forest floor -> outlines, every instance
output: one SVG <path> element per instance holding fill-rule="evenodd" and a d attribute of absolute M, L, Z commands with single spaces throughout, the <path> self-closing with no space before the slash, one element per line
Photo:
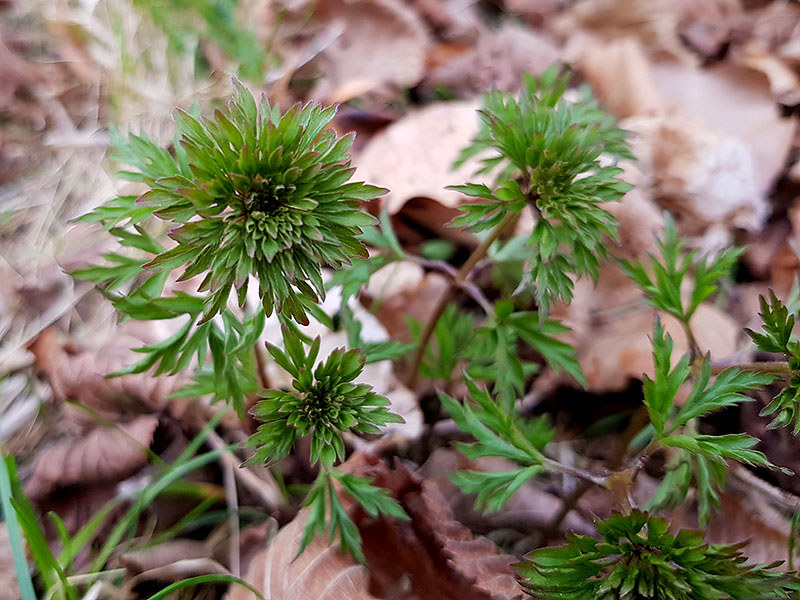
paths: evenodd
<path fill-rule="evenodd" d="M 322 543 L 291 564 L 301 529 L 301 493 L 315 476 L 302 448 L 274 467 L 239 469 L 248 454 L 239 447 L 256 426 L 202 399 L 174 398 L 188 377 L 140 374 L 111 379 L 102 377 L 137 360 L 132 348 L 162 340 L 175 331 L 169 322 L 121 322 L 110 303 L 91 283 L 68 275 L 114 248 L 106 231 L 75 219 L 130 188 L 113 174 L 120 167 L 110 159 L 112 129 L 146 133 L 166 145 L 174 136 L 173 107 L 209 113 L 231 94 L 231 75 L 283 107 L 310 100 L 341 104 L 333 125 L 338 133 L 357 132 L 353 158 L 357 179 L 391 190 L 370 211 L 386 210 L 402 247 L 410 254 L 460 264 L 476 244 L 475 236 L 448 226 L 465 197 L 444 187 L 468 180 L 471 165 L 453 171 L 451 164 L 477 130 L 481 95 L 493 88 L 517 92 L 525 72 L 538 75 L 557 62 L 576 84 L 588 83 L 604 107 L 629 132 L 636 161 L 625 164 L 625 179 L 636 187 L 612 210 L 621 227 L 615 257 L 641 257 L 654 250 L 669 210 L 690 247 L 709 253 L 732 245 L 747 246 L 736 272 L 711 303 L 703 304 L 692 322 L 699 349 L 721 360 L 753 356 L 744 328 L 759 329 L 758 297 L 771 289 L 788 299 L 800 272 L 800 152 L 800 3 L 745 0 L 268 0 L 165 2 L 152 0 L 0 0 L 0 447 L 16 460 L 20 479 L 54 551 L 63 544 L 52 510 L 72 536 L 99 514 L 105 518 L 71 563 L 75 573 L 100 573 L 91 598 L 145 598 L 170 583 L 202 574 L 240 574 L 270 599 L 341 598 L 343 576 L 352 599 L 511 598 L 517 589 L 509 565 L 531 549 L 563 541 L 566 529 L 592 534 L 594 518 L 608 516 L 613 507 L 604 493 L 586 492 L 563 520 L 557 517 L 577 483 L 568 477 L 531 481 L 497 513 L 484 515 L 448 480 L 448 473 L 476 466 L 450 445 L 458 431 L 436 408 L 436 381 L 406 388 L 404 360 L 370 364 L 366 377 L 407 421 L 382 439 L 349 439 L 351 469 L 372 475 L 413 507 L 411 525 L 378 520 L 360 531 L 371 554 L 369 572 Z M 611 454 L 624 422 L 641 403 L 642 376 L 652 372 L 653 311 L 613 260 L 602 268 L 598 282 L 578 281 L 572 305 L 555 307 L 587 379 L 586 388 L 545 368 L 530 378 L 521 406 L 527 414 L 548 415 L 558 434 L 554 445 L 563 463 L 578 455 L 600 464 Z M 794 512 L 800 510 L 800 479 L 795 475 L 732 467 L 719 509 L 707 529 L 709 542 L 750 541 L 746 554 L 758 563 L 788 559 Z M 360 294 L 365 338 L 410 341 L 409 317 L 424 323 L 449 285 L 443 273 L 406 260 L 377 275 Z M 707 432 L 749 432 L 773 462 L 800 474 L 800 445 L 790 431 L 769 429 L 759 411 L 771 397 L 768 389 L 752 402 L 703 422 Z M 201 445 L 216 456 L 131 513 L 137 495 L 159 481 L 216 414 L 221 420 Z M 0 600 L 20 598 L 6 527 L 0 525 Z M 202 586 L 174 593 L 173 597 L 250 599 L 242 587 Z M 663 474 L 663 456 L 640 473 L 635 493 L 647 498 Z M 673 527 L 697 527 L 696 510 L 691 500 L 672 513 Z M 678 349 L 689 347 L 679 327 L 671 327 Z M 502 287 L 486 273 L 477 273 L 485 288 Z M 348 337 L 333 331 L 325 343 L 332 347 Z M 452 396 L 463 392 L 463 381 L 447 389 Z M 277 365 L 268 365 L 271 378 L 281 380 Z M 481 469 L 503 468 L 501 463 L 480 462 Z M 231 16 L 207 8 L 233 6 Z"/>

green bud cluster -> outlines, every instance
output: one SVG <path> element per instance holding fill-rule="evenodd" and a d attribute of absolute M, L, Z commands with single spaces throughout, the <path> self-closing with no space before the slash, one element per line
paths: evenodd
<path fill-rule="evenodd" d="M 270 354 L 293 378 L 292 385 L 293 391 L 269 390 L 262 393 L 261 398 L 252 411 L 253 415 L 263 423 L 249 441 L 249 445 L 258 447 L 250 462 L 261 463 L 286 456 L 300 437 L 311 435 L 311 461 L 329 467 L 346 456 L 342 434 L 350 430 L 362 433 L 379 433 L 381 425 L 393 422 L 402 422 L 402 418 L 387 410 L 388 399 L 372 391 L 372 386 L 352 382 L 363 370 L 365 358 L 358 350 L 336 349 L 314 368 L 319 351 L 320 339 L 316 337 L 306 354 L 299 340 L 284 332 L 284 338 L 287 348 L 285 353 L 272 344 L 268 346 Z"/>

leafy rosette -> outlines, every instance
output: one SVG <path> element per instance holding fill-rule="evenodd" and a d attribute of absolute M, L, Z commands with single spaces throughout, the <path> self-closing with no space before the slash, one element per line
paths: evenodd
<path fill-rule="evenodd" d="M 393 422 L 403 422 L 403 418 L 387 410 L 388 400 L 373 391 L 371 386 L 352 382 L 361 374 L 366 358 L 357 350 L 336 349 L 314 368 L 320 345 L 319 336 L 313 341 L 307 354 L 298 338 L 292 336 L 284 329 L 285 352 L 268 343 L 268 350 L 277 363 L 293 377 L 293 391 L 269 390 L 262 393 L 262 398 L 252 410 L 252 414 L 263 423 L 249 441 L 249 445 L 258 448 L 250 463 L 264 463 L 286 456 L 300 437 L 311 435 L 311 463 L 319 462 L 325 467 L 330 467 L 338 460 L 344 460 L 345 450 L 342 433 L 350 430 L 363 433 L 379 433 L 382 425 Z"/>
<path fill-rule="evenodd" d="M 616 514 L 596 525 L 601 541 L 584 535 L 568 534 L 569 543 L 565 546 L 536 550 L 519 568 L 530 594 L 541 600 L 692 600 L 761 600 L 797 597 L 798 582 L 795 577 L 771 569 L 781 563 L 766 565 L 747 565 L 741 552 L 742 544 L 732 545 L 704 544 L 702 532 L 682 529 L 677 535 L 669 532 L 667 521 L 634 510 L 630 515 Z"/>
<path fill-rule="evenodd" d="M 157 255 L 144 268 L 155 270 L 183 269 L 181 281 L 205 274 L 198 291 L 207 291 L 202 323 L 224 309 L 232 290 L 236 289 L 240 305 L 244 303 L 251 274 L 258 279 L 259 294 L 267 315 L 277 310 L 302 323 L 307 323 L 306 308 L 309 303 L 316 303 L 325 296 L 321 268 L 342 266 L 354 257 L 366 257 L 366 249 L 358 238 L 363 226 L 373 224 L 374 218 L 359 210 L 360 202 L 371 200 L 384 193 L 382 189 L 359 182 L 348 182 L 354 171 L 348 158 L 353 136 L 339 137 L 328 127 L 337 109 L 310 103 L 303 107 L 295 105 L 283 115 L 263 97 L 259 107 L 248 90 L 237 82 L 237 93 L 224 110 L 217 110 L 212 119 L 195 118 L 179 109 L 174 115 L 180 134 L 175 161 L 167 157 L 144 165 L 142 179 L 152 188 L 139 198 L 137 204 L 151 208 L 156 216 L 177 224 L 168 234 L 178 245 Z"/>

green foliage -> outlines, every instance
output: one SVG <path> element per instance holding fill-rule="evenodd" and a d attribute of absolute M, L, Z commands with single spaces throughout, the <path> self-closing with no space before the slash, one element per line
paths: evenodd
<path fill-rule="evenodd" d="M 378 188 L 348 181 L 353 171 L 347 158 L 353 137 L 338 138 L 327 128 L 336 110 L 315 105 L 295 106 L 283 115 L 263 98 L 259 107 L 250 92 L 237 82 L 236 96 L 224 110 L 217 110 L 213 119 L 197 119 L 178 109 L 174 115 L 181 137 L 174 157 L 142 136 L 132 136 L 122 151 L 123 157 L 140 171 L 129 176 L 145 183 L 150 188 L 136 200 L 136 207 L 147 206 L 153 215 L 174 225 L 168 235 L 178 244 L 157 254 L 142 266 L 155 272 L 181 270 L 180 281 L 204 275 L 197 291 L 206 292 L 201 324 L 225 309 L 232 290 L 243 305 L 251 275 L 258 277 L 259 293 L 267 315 L 276 309 L 304 324 L 308 322 L 306 304 L 318 302 L 325 294 L 320 269 L 324 266 L 337 267 L 367 253 L 358 237 L 363 226 L 373 223 L 373 218 L 359 210 L 359 201 L 373 199 L 383 191 Z M 115 214 L 113 221 L 140 219 L 140 214 Z M 96 283 L 104 280 L 96 266 L 89 274 Z M 109 269 L 105 281 L 117 282 L 118 272 Z"/>
<path fill-rule="evenodd" d="M 685 252 L 685 241 L 678 237 L 678 229 L 671 217 L 666 224 L 663 239 L 659 241 L 660 258 L 650 255 L 649 268 L 640 261 L 620 260 L 623 270 L 646 295 L 646 301 L 656 308 L 670 314 L 684 323 L 688 323 L 698 306 L 718 289 L 718 281 L 731 272 L 743 250 L 742 248 L 725 249 L 712 257 L 699 257 L 696 250 Z M 694 276 L 692 288 L 686 299 L 682 293 L 682 286 L 685 278 L 692 269 Z"/>
<path fill-rule="evenodd" d="M 379 427 L 392 422 L 402 422 L 403 418 L 388 411 L 388 399 L 373 392 L 370 385 L 352 383 L 360 375 L 365 362 L 364 356 L 357 350 L 336 349 L 315 367 L 320 345 L 320 337 L 315 338 L 307 353 L 301 341 L 284 326 L 283 335 L 286 351 L 268 343 L 268 350 L 277 363 L 293 377 L 293 392 L 278 390 L 267 390 L 261 394 L 262 399 L 253 407 L 252 414 L 263 423 L 247 443 L 257 449 L 249 463 L 264 463 L 286 456 L 300 436 L 311 435 L 311 461 L 327 467 L 344 458 L 345 452 L 342 434 L 350 430 L 367 433 L 380 433 Z"/>
<path fill-rule="evenodd" d="M 794 424 L 793 431 L 795 435 L 800 433 L 800 342 L 794 334 L 795 315 L 790 313 L 788 307 L 779 300 L 771 290 L 769 301 L 762 296 L 760 298 L 761 315 L 763 326 L 763 333 L 758 333 L 746 328 L 746 331 L 759 349 L 765 352 L 780 353 L 786 357 L 792 375 L 788 383 L 760 413 L 763 416 L 776 414 L 772 421 L 767 427 L 771 429 Z"/>
<path fill-rule="evenodd" d="M 691 391 L 683 406 L 676 408 L 675 397 L 680 387 L 689 379 L 691 372 L 688 355 L 684 355 L 673 368 L 672 359 L 673 341 L 657 321 L 652 342 L 655 368 L 654 379 L 644 376 L 644 401 L 658 444 L 680 449 L 681 452 L 648 506 L 652 509 L 675 507 L 685 499 L 693 474 L 699 497 L 700 523 L 708 523 L 711 507 L 719 503 L 716 490 L 724 484 L 726 471 L 725 460 L 732 459 L 748 465 L 776 469 L 764 454 L 751 448 L 759 442 L 757 438 L 744 434 L 708 435 L 699 434 L 693 426 L 694 420 L 720 409 L 752 400 L 745 393 L 766 385 L 774 379 L 771 375 L 738 370 L 733 368 L 722 371 L 712 382 L 710 359 L 704 358 Z"/>
<path fill-rule="evenodd" d="M 601 205 L 606 202 L 619 200 L 630 187 L 616 178 L 622 169 L 603 165 L 601 155 L 630 158 L 623 131 L 616 127 L 612 118 L 601 111 L 586 88 L 577 102 L 571 103 L 563 99 L 569 78 L 559 75 L 556 67 L 550 67 L 538 81 L 529 76 L 525 78 L 523 91 L 518 99 L 507 93 L 496 91 L 486 95 L 481 113 L 482 127 L 472 143 L 461 154 L 458 164 L 475 155 L 483 156 L 481 173 L 496 172 L 495 185 L 470 184 L 451 187 L 479 201 L 462 207 L 464 213 L 453 222 L 480 231 L 497 226 L 509 213 L 519 213 L 528 206 L 535 212 L 537 222 L 528 240 L 530 272 L 539 304 L 546 310 L 556 299 L 571 300 L 574 276 L 597 276 L 600 261 L 606 256 L 607 238 L 615 238 L 616 221 Z"/>
<path fill-rule="evenodd" d="M 682 530 L 676 535 L 669 532 L 667 521 L 635 510 L 630 515 L 616 514 L 596 525 L 601 540 L 569 533 L 567 546 L 542 549 L 534 552 L 518 567 L 532 596 L 545 600 L 585 600 L 590 597 L 599 600 L 757 600 L 795 598 L 800 586 L 795 578 L 773 569 L 776 565 L 747 565 L 741 551 L 742 545 L 705 545 L 701 531 Z"/>
<path fill-rule="evenodd" d="M 298 552 L 298 557 L 316 536 L 324 534 L 326 527 L 326 513 L 331 544 L 338 537 L 342 551 L 349 553 L 360 562 L 364 563 L 365 559 L 361 549 L 361 538 L 357 528 L 344 507 L 335 488 L 335 482 L 341 485 L 342 489 L 362 506 L 367 514 L 374 517 L 380 514 L 400 519 L 408 518 L 401 507 L 389 494 L 387 490 L 374 486 L 368 478 L 356 476 L 333 469 L 323 469 L 319 474 L 309 492 L 303 505 L 310 508 Z"/>
<path fill-rule="evenodd" d="M 446 309 L 436 324 L 433 334 L 433 343 L 429 344 L 425 350 L 420 368 L 421 375 L 426 378 L 450 381 L 469 350 L 474 347 L 476 332 L 475 318 L 472 314 L 459 310 L 454 304 L 450 304 Z M 421 325 L 417 320 L 409 319 L 409 326 L 414 340 L 418 342 L 421 334 Z"/>
<path fill-rule="evenodd" d="M 460 443 L 456 445 L 468 458 L 475 459 L 481 457 L 501 457 L 517 463 L 521 468 L 508 471 L 485 472 L 481 471 L 461 471 L 450 477 L 465 493 L 478 493 L 476 507 L 494 511 L 499 510 L 505 503 L 523 484 L 543 471 L 547 462 L 541 450 L 553 439 L 554 432 L 543 418 L 525 423 L 514 411 L 507 411 L 500 407 L 486 390 L 480 388 L 469 378 L 466 382 L 472 401 L 463 404 L 444 393 L 439 393 L 442 405 L 462 431 L 471 434 L 477 441 L 473 443 Z"/>
<path fill-rule="evenodd" d="M 494 383 L 495 392 L 507 404 L 524 393 L 527 378 L 538 370 L 537 364 L 520 359 L 520 348 L 526 344 L 539 354 L 556 373 L 567 373 L 583 385 L 585 380 L 573 348 L 555 337 L 569 330 L 554 319 L 543 318 L 535 311 L 515 311 L 511 299 L 497 301 L 494 312 L 484 326 L 477 328 L 474 315 L 458 310 L 453 304 L 447 308 L 434 328 L 433 341 L 426 349 L 420 371 L 424 377 L 449 381 L 462 363 L 466 363 L 466 373 L 473 379 Z M 420 339 L 420 325 L 412 321 L 410 325 L 415 339 Z"/>

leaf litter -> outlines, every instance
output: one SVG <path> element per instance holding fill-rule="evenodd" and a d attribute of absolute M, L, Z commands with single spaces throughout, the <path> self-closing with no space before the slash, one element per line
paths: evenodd
<path fill-rule="evenodd" d="M 419 250 L 431 239 L 445 237 L 456 253 L 475 246 L 477 240 L 444 227 L 466 199 L 445 186 L 466 181 L 475 163 L 451 171 L 452 161 L 477 129 L 475 97 L 489 88 L 514 89 L 522 72 L 539 73 L 553 61 L 564 61 L 577 80 L 590 83 L 604 105 L 632 134 L 637 163 L 622 165 L 635 190 L 611 210 L 621 223 L 617 256 L 640 258 L 653 251 L 668 208 L 694 248 L 714 251 L 732 242 L 750 243 L 751 274 L 730 283 L 727 296 L 753 307 L 755 292 L 771 286 L 788 292 L 800 268 L 796 221 L 797 119 L 794 108 L 800 101 L 800 13 L 792 3 L 560 1 L 507 0 L 503 2 L 355 0 L 284 2 L 239 2 L 263 46 L 286 58 L 266 66 L 264 91 L 285 105 L 311 99 L 345 103 L 340 127 L 359 129 L 356 177 L 391 190 L 373 210 L 387 209 L 403 248 Z M 75 285 L 62 273 L 102 251 L 102 236 L 75 227 L 70 220 L 108 199 L 118 184 L 105 157 L 108 125 L 147 132 L 168 143 L 171 107 L 209 106 L 228 92 L 225 81 L 238 67 L 200 36 L 180 48 L 129 0 L 72 4 L 4 2 L 14 29 L 3 25 L 1 112 L 0 275 L 9 285 L 0 290 L 0 363 L 21 387 L 3 385 L 2 420 L 24 413 L 34 422 L 3 430 L 7 447 L 16 449 L 24 487 L 38 509 L 56 505 L 74 533 L 118 491 L 150 481 L 154 456 L 173 461 L 216 411 L 204 401 L 190 403 L 171 396 L 190 380 L 148 373 L 105 378 L 134 359 L 129 351 L 156 333 L 118 325 L 95 290 Z M 344 500 L 364 539 L 368 570 L 317 539 L 298 560 L 293 561 L 306 513 L 291 499 L 272 507 L 243 483 L 234 484 L 246 529 L 260 545 L 243 574 L 268 598 L 513 598 L 518 589 L 510 566 L 532 530 L 545 527 L 559 505 L 561 488 L 552 481 L 532 484 L 525 497 L 548 508 L 532 515 L 516 504 L 492 519 L 477 519 L 463 507 L 471 502 L 443 479 L 445 469 L 493 468 L 480 462 L 435 468 L 449 434 L 428 396 L 406 388 L 396 367 L 384 361 L 368 374 L 407 419 L 398 445 L 357 438 L 349 442 L 367 452 L 401 455 L 392 465 L 357 451 L 346 465 L 355 473 L 373 475 L 408 510 L 410 522 L 369 518 Z M 649 341 L 654 316 L 613 263 L 603 267 L 597 286 L 579 280 L 572 305 L 553 310 L 571 329 L 564 338 L 576 345 L 590 392 L 601 398 L 623 392 L 653 370 Z M 197 539 L 175 538 L 149 550 L 145 541 L 181 521 L 160 502 L 149 506 L 132 549 L 117 556 L 136 587 L 202 573 L 231 573 L 232 536 L 227 520 L 189 529 Z M 759 530 L 749 554 L 762 561 L 785 558 L 795 483 L 750 471 L 735 475 L 708 530 L 714 541 L 737 541 Z M 406 314 L 424 322 L 446 287 L 444 276 L 429 266 L 404 261 L 375 276 L 354 303 L 371 341 L 410 341 Z M 721 358 L 741 356 L 748 346 L 739 333 L 755 310 L 722 305 L 698 309 L 693 323 L 699 348 Z M 204 503 L 225 511 L 222 468 L 212 465 L 190 476 L 183 515 Z M 307 484 L 313 476 L 300 451 L 297 458 L 259 474 L 281 487 Z M 777 438 L 752 411 L 733 416 L 775 448 L 787 447 L 783 463 L 800 470 L 790 440 Z M 545 372 L 534 405 L 572 394 L 574 383 Z M 223 445 L 245 440 L 254 423 L 226 417 L 218 431 Z M 6 537 L 0 532 L 0 582 L 13 576 Z M 689 348 L 676 321 L 661 315 L 679 350 Z M 586 532 L 592 518 L 579 510 L 565 524 Z M 268 541 L 263 520 L 267 514 L 283 527 Z M 324 341 L 329 350 L 348 341 L 340 331 Z M 227 594 L 231 600 L 253 597 L 234 585 Z M 567 455 L 572 429 L 559 423 Z M 505 549 L 467 529 L 459 520 L 488 535 Z M 107 539 L 114 518 L 101 531 L 97 542 Z M 280 382 L 282 375 L 270 364 L 268 377 Z M 219 539 L 225 550 L 212 550 L 208 541 Z M 236 464 L 248 457 L 234 449 Z M 594 504 L 595 515 L 609 507 Z"/>

